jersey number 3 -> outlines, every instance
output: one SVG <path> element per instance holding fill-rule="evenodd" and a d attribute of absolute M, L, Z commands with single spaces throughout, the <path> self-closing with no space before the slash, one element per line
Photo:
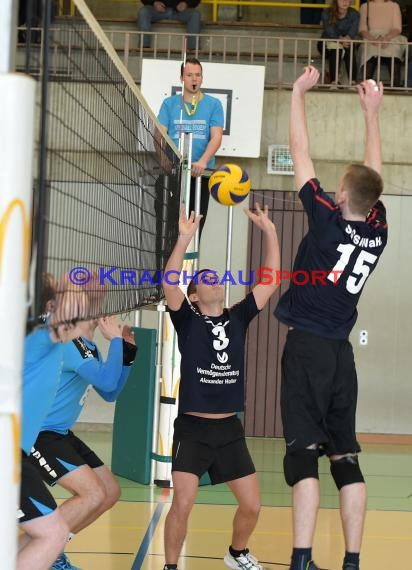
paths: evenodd
<path fill-rule="evenodd" d="M 346 282 L 346 288 L 349 293 L 354 294 L 359 293 L 369 275 L 371 267 L 374 265 L 378 257 L 364 250 L 361 250 L 356 260 L 352 271 Z M 339 244 L 337 250 L 342 254 L 327 278 L 336 284 L 340 278 L 349 262 L 351 256 L 356 246 L 352 244 Z"/>

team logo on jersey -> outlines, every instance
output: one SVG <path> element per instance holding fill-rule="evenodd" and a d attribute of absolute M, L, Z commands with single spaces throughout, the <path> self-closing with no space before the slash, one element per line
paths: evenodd
<path fill-rule="evenodd" d="M 73 340 L 73 344 L 75 345 L 83 359 L 93 358 L 93 357 L 98 359 L 98 354 L 97 347 L 93 348 L 95 349 L 90 349 L 86 344 L 81 337 L 79 337 Z"/>
<path fill-rule="evenodd" d="M 219 362 L 223 364 L 227 362 L 228 360 L 228 354 L 225 352 L 221 354 L 217 353 L 217 355 L 216 355 Z"/>

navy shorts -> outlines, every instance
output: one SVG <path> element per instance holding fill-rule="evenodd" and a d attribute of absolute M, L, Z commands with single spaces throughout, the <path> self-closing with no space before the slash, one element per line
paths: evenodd
<path fill-rule="evenodd" d="M 63 476 L 73 471 L 80 466 L 87 465 L 93 469 L 105 465 L 96 454 L 81 440 L 71 431 L 66 434 L 62 434 L 52 431 L 42 431 L 39 435 L 32 449 L 30 457 L 33 463 L 41 474 L 41 477 L 50 485 L 54 485 Z"/>
<path fill-rule="evenodd" d="M 55 500 L 45 485 L 40 474 L 31 461 L 29 456 L 22 452 L 21 471 L 20 502 L 20 507 L 18 511 L 17 518 L 19 523 L 24 523 L 39 517 L 48 515 L 56 510 L 57 506 Z"/>
<path fill-rule="evenodd" d="M 320 452 L 329 455 L 360 452 L 360 447 L 356 439 L 355 422 L 357 399 L 357 377 L 352 346 L 348 340 L 337 340 L 323 338 L 304 331 L 294 329 L 289 330 L 282 358 L 281 408 L 284 434 L 287 450 L 291 452 L 305 448 L 312 444 L 319 444 Z"/>
<path fill-rule="evenodd" d="M 209 473 L 212 485 L 238 479 L 245 476 L 255 473 L 255 468 L 246 444 L 243 426 L 236 415 L 221 419 L 210 419 L 186 414 L 182 414 L 177 417 L 174 423 L 174 428 L 172 466 L 172 471 L 177 471 L 193 473 L 200 478 L 205 472 Z"/>

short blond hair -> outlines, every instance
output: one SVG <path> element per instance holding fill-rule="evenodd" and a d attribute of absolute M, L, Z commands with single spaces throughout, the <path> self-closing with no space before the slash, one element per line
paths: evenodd
<path fill-rule="evenodd" d="M 362 165 L 351 164 L 347 168 L 343 178 L 343 189 L 348 193 L 349 199 L 349 206 L 352 212 L 362 215 L 367 216 L 369 211 L 377 202 L 383 191 L 383 182 L 380 174 L 368 166 Z"/>

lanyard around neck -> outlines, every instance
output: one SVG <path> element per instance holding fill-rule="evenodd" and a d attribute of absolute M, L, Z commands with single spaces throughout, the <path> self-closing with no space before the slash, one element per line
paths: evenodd
<path fill-rule="evenodd" d="M 190 105 L 184 100 L 184 96 L 182 93 L 182 98 L 184 107 L 186 111 L 187 115 L 192 116 L 195 114 L 198 106 L 198 104 L 202 97 L 202 93 L 199 92 L 199 96 L 193 95 L 191 104 Z"/>

